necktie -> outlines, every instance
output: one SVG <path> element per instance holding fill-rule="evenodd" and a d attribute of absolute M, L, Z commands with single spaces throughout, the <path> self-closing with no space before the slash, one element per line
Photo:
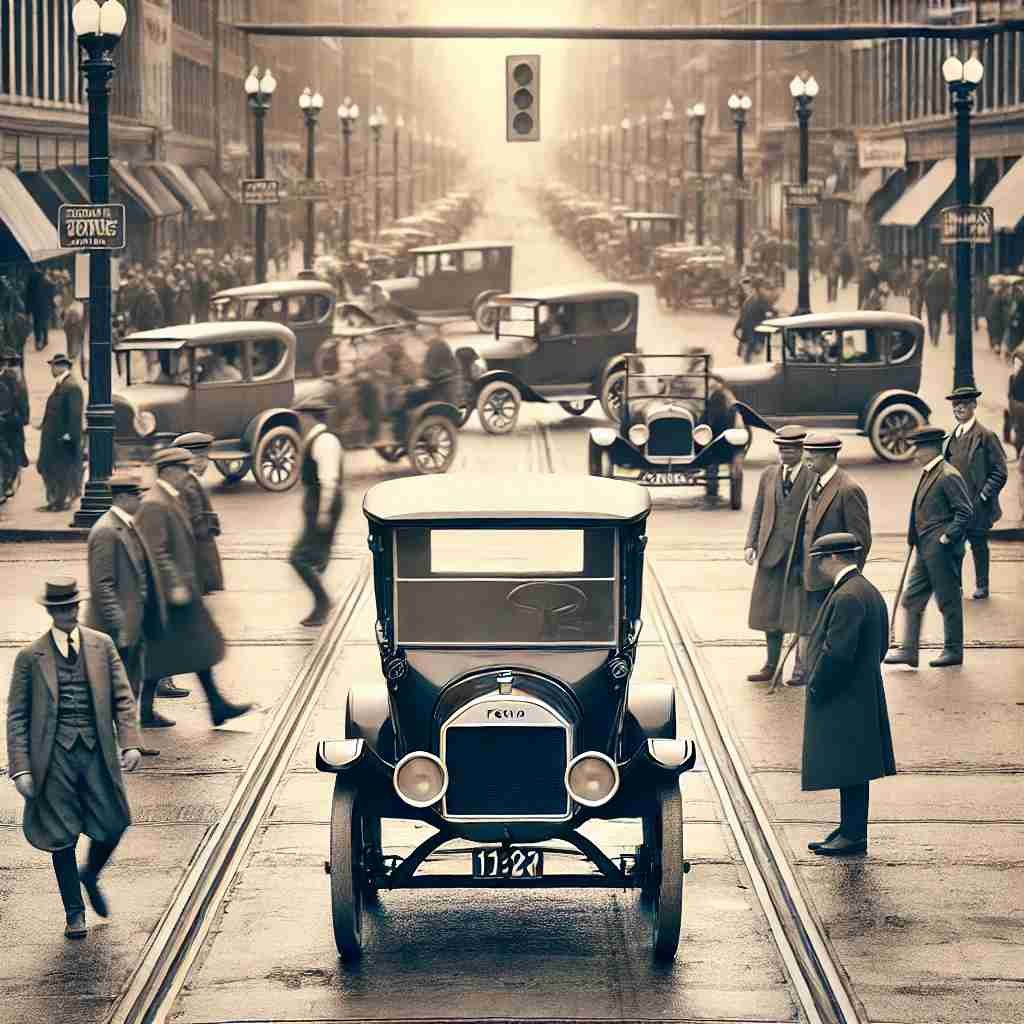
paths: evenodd
<path fill-rule="evenodd" d="M 790 470 L 787 466 L 783 471 L 783 479 L 782 484 L 784 496 L 788 497 L 792 488 L 792 480 L 790 474 Z"/>
<path fill-rule="evenodd" d="M 813 500 L 818 500 L 823 490 L 823 485 L 820 480 L 815 484 L 812 496 Z"/>
<path fill-rule="evenodd" d="M 68 652 L 68 661 L 71 663 L 76 663 L 78 657 L 72 635 L 68 634 L 67 638 Z"/>

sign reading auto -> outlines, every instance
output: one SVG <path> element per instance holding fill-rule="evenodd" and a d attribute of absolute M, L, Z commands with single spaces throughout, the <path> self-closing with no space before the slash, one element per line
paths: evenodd
<path fill-rule="evenodd" d="M 100 204 L 78 205 L 63 204 L 58 209 L 59 244 L 63 248 L 89 250 L 119 250 L 125 248 L 125 207 L 121 204 Z"/>

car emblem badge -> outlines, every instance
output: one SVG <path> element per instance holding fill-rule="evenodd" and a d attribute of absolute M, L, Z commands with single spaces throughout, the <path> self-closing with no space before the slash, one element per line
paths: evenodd
<path fill-rule="evenodd" d="M 512 692 L 514 675 L 510 672 L 504 672 L 497 675 L 497 680 L 499 687 L 499 693 L 502 695 L 510 695 Z"/>

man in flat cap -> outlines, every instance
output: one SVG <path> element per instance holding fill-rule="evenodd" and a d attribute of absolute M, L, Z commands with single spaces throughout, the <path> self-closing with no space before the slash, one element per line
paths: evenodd
<path fill-rule="evenodd" d="M 915 460 L 922 470 L 912 502 L 907 539 L 908 545 L 916 550 L 916 557 L 902 596 L 904 615 L 903 640 L 885 659 L 886 664 L 904 664 L 917 668 L 921 623 L 928 600 L 934 594 L 943 618 L 944 644 L 940 656 L 928 662 L 933 668 L 960 665 L 963 661 L 962 565 L 966 535 L 973 518 L 973 510 L 967 486 L 959 472 L 943 458 L 944 431 L 939 427 L 923 426 L 912 432 L 907 438 L 915 447 Z"/>
<path fill-rule="evenodd" d="M 189 513 L 196 544 L 200 583 L 204 595 L 224 589 L 223 568 L 216 540 L 221 531 L 219 518 L 213 509 L 210 498 L 201 481 L 209 463 L 209 451 L 214 439 L 211 435 L 199 432 L 189 432 L 176 438 L 171 446 L 187 449 L 191 454 L 192 459 L 187 476 L 183 479 L 181 490 L 184 501 Z"/>
<path fill-rule="evenodd" d="M 1005 454 L 999 437 L 976 419 L 977 401 L 981 393 L 975 386 L 956 387 L 948 396 L 957 425 L 945 443 L 944 455 L 947 461 L 957 469 L 967 486 L 974 511 L 966 536 L 970 545 L 975 571 L 975 589 L 972 599 L 987 599 L 989 595 L 989 577 L 990 559 L 988 535 L 1002 513 L 998 497 L 1008 478 Z"/>
<path fill-rule="evenodd" d="M 804 458 L 806 466 L 817 475 L 817 480 L 808 493 L 799 517 L 791 553 L 791 565 L 800 572 L 803 590 L 799 633 L 802 662 L 806 663 L 807 639 L 831 586 L 831 581 L 821 572 L 818 563 L 810 558 L 810 551 L 815 539 L 830 533 L 847 532 L 854 535 L 860 545 L 859 566 L 863 567 L 872 543 L 868 500 L 862 488 L 837 464 L 841 441 L 833 435 L 813 432 L 804 439 Z M 788 685 L 803 685 L 804 677 L 796 670 Z"/>
<path fill-rule="evenodd" d="M 805 427 L 786 425 L 776 431 L 774 441 L 778 449 L 779 463 L 766 469 L 761 477 L 747 533 L 744 556 L 748 565 L 757 564 L 748 617 L 749 628 L 766 632 L 767 660 L 760 670 L 748 676 L 748 680 L 756 682 L 772 680 L 780 658 L 785 632 L 798 632 L 801 595 L 791 576 L 786 576 L 787 556 L 793 544 L 798 520 L 806 497 L 815 482 L 815 474 L 802 466 Z"/>
<path fill-rule="evenodd" d="M 866 853 L 870 780 L 897 774 L 881 668 L 888 644 L 888 613 L 882 594 L 858 571 L 863 552 L 858 538 L 848 531 L 822 535 L 813 542 L 810 553 L 818 573 L 829 581 L 829 589 L 809 639 L 806 664 L 806 694 L 801 777 L 801 790 L 840 789 L 840 826 L 822 841 L 807 844 L 813 853 L 824 856 L 846 856 Z"/>
<path fill-rule="evenodd" d="M 85 597 L 72 577 L 49 579 L 39 600 L 51 616 L 52 626 L 44 635 L 18 653 L 12 674 L 7 712 L 7 741 L 10 778 L 25 801 L 23 828 L 26 838 L 35 848 L 50 852 L 66 916 L 65 934 L 70 938 L 83 938 L 87 932 L 81 889 L 83 885 L 97 915 L 108 916 L 107 902 L 98 885 L 99 876 L 132 819 L 121 772 L 134 770 L 140 761 L 140 742 L 135 723 L 135 705 L 128 679 L 113 642 L 107 635 L 78 624 L 79 604 Z M 91 838 L 85 867 L 80 874 L 75 854 L 78 838 L 83 832 Z"/>
<path fill-rule="evenodd" d="M 71 375 L 71 359 L 61 352 L 48 361 L 55 381 L 54 389 L 48 397 L 41 426 L 40 454 L 37 463 L 37 470 L 43 478 L 48 502 L 37 511 L 59 512 L 69 509 L 72 502 L 77 499 L 81 484 L 82 464 L 82 419 L 83 397 L 81 388 Z"/>

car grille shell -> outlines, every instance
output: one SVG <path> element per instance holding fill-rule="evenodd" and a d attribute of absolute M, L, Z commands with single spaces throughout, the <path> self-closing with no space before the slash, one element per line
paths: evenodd
<path fill-rule="evenodd" d="M 674 415 L 667 412 L 647 420 L 649 436 L 645 449 L 645 454 L 650 461 L 687 461 L 693 458 L 693 422 L 688 414 Z"/>

